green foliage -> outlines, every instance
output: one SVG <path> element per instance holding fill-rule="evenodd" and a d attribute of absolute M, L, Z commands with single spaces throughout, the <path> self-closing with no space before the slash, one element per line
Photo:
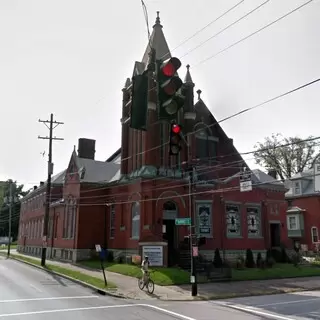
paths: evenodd
<path fill-rule="evenodd" d="M 220 251 L 217 247 L 215 250 L 213 263 L 216 268 L 221 268 L 223 263 L 220 255 Z"/>
<path fill-rule="evenodd" d="M 262 261 L 263 261 L 261 253 L 259 252 L 257 255 L 256 264 L 258 268 L 261 268 L 262 266 Z"/>
<path fill-rule="evenodd" d="M 2 183 L 2 191 L 0 195 L 0 236 L 8 236 L 9 218 L 9 208 L 8 204 L 4 201 L 6 197 L 9 197 L 10 191 L 10 181 L 12 184 L 12 191 L 13 199 L 15 200 L 12 206 L 12 235 L 13 239 L 17 239 L 19 225 L 20 213 L 20 207 L 21 205 L 19 200 L 29 192 L 23 191 L 24 185 L 18 185 L 16 181 L 9 180 Z"/>
<path fill-rule="evenodd" d="M 246 252 L 246 261 L 245 259 L 246 267 L 249 268 L 254 268 L 255 266 L 255 264 L 253 254 L 251 249 L 247 249 Z"/>
<path fill-rule="evenodd" d="M 290 178 L 295 174 L 301 172 L 310 167 L 314 160 L 315 156 L 317 142 L 316 140 L 310 141 L 303 141 L 306 140 L 298 137 L 291 137 L 283 138 L 281 134 L 274 134 L 270 137 L 265 138 L 264 142 L 260 142 L 255 145 L 255 150 L 254 155 L 256 163 L 264 167 L 269 170 L 275 170 L 279 177 L 282 179 Z M 310 136 L 306 139 L 311 139 L 314 137 Z"/>

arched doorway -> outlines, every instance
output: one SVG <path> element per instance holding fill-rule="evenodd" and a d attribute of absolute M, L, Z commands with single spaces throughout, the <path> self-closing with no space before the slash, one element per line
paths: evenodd
<path fill-rule="evenodd" d="M 175 225 L 175 220 L 178 216 L 178 208 L 175 202 L 171 201 L 168 201 L 163 204 L 163 239 L 168 242 L 167 248 L 168 246 L 168 267 L 175 265 L 177 262 L 177 250 L 178 238 L 177 229 Z"/>

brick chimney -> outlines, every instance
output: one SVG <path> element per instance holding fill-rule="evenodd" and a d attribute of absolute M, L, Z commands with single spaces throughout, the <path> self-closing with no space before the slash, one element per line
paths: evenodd
<path fill-rule="evenodd" d="M 95 145 L 96 141 L 91 139 L 81 138 L 79 138 L 78 143 L 78 154 L 79 158 L 82 158 L 94 160 L 95 158 Z"/>

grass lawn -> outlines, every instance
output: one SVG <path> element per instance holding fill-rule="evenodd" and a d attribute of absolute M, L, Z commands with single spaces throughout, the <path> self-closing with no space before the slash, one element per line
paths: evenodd
<path fill-rule="evenodd" d="M 261 270 L 263 269 L 259 269 L 253 268 L 254 269 L 234 270 L 232 272 L 232 280 L 240 281 L 241 280 L 260 280 L 271 279 L 292 278 L 301 277 L 320 276 L 320 268 L 318 267 L 306 266 L 302 265 L 297 267 L 291 264 L 275 264 L 272 268 Z"/>
<path fill-rule="evenodd" d="M 155 284 L 165 286 L 173 285 L 186 284 L 190 283 L 190 273 L 180 269 L 176 268 L 150 268 L 150 270 L 156 271 L 150 275 Z M 105 270 L 116 273 L 137 278 L 141 277 L 141 270 L 139 266 L 127 264 L 109 263 L 105 263 Z M 88 261 L 84 261 L 78 264 L 91 268 L 96 269 L 101 269 L 100 261 L 93 260 Z"/>
<path fill-rule="evenodd" d="M 8 248 L 8 246 L 2 246 L 1 245 L 0 250 L 7 250 Z M 10 248 L 15 250 L 17 247 L 17 246 L 18 245 L 14 244 L 10 246 Z"/>
<path fill-rule="evenodd" d="M 301 277 L 320 276 L 320 267 L 304 266 L 295 267 L 291 264 L 275 264 L 273 268 L 261 270 L 256 268 L 240 270 L 232 269 L 232 281 L 259 280 L 289 278 Z M 155 270 L 156 272 L 152 274 L 152 278 L 156 284 L 165 286 L 169 285 L 190 284 L 190 274 L 186 271 L 175 268 L 151 268 L 151 270 Z M 106 263 L 105 270 L 137 278 L 141 276 L 141 271 L 139 266 L 132 265 L 128 264 Z M 90 260 L 92 261 L 84 261 L 79 264 L 94 269 L 100 269 L 100 261 Z"/>
<path fill-rule="evenodd" d="M 84 282 L 90 284 L 99 288 L 106 289 L 104 282 L 102 279 L 90 276 L 78 271 L 75 271 L 71 269 L 58 266 L 48 263 L 46 263 L 46 267 L 44 269 L 57 272 L 59 273 L 73 278 Z M 11 256 L 17 259 L 28 262 L 32 264 L 40 266 L 40 261 L 36 259 L 31 258 L 22 256 L 21 255 L 11 254 Z M 108 282 L 107 289 L 111 289 L 116 288 L 116 285 L 112 283 Z"/>

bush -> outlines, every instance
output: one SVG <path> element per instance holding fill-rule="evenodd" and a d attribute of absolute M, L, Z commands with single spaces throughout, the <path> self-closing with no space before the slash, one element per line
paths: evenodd
<path fill-rule="evenodd" d="M 236 269 L 240 270 L 244 269 L 245 265 L 245 260 L 243 256 L 238 256 L 236 262 Z"/>
<path fill-rule="evenodd" d="M 273 257 L 270 257 L 266 259 L 266 265 L 268 268 L 272 268 L 275 263 L 275 261 Z"/>
<path fill-rule="evenodd" d="M 220 251 L 217 247 L 215 250 L 213 263 L 215 268 L 221 268 L 223 263 L 220 255 Z"/>
<path fill-rule="evenodd" d="M 256 264 L 258 268 L 261 268 L 262 262 L 262 256 L 260 252 L 257 254 Z"/>
<path fill-rule="evenodd" d="M 255 266 L 255 264 L 253 254 L 251 249 L 247 249 L 246 252 L 246 259 L 245 263 L 247 268 L 254 268 Z"/>
<path fill-rule="evenodd" d="M 114 255 L 113 251 L 108 251 L 107 254 L 107 262 L 114 262 Z"/>

